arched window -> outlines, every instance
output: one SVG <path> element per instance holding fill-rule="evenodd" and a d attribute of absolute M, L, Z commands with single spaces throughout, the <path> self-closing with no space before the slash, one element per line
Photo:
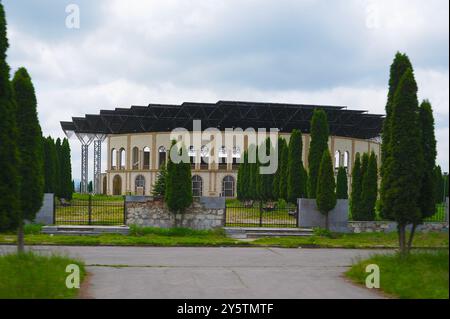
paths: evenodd
<path fill-rule="evenodd" d="M 132 151 L 132 169 L 134 170 L 138 170 L 139 168 L 139 149 L 138 147 L 134 147 Z"/>
<path fill-rule="evenodd" d="M 340 151 L 336 151 L 335 154 L 335 168 L 339 168 L 340 166 L 341 155 Z"/>
<path fill-rule="evenodd" d="M 235 181 L 233 177 L 231 176 L 225 176 L 222 183 L 222 196 L 225 197 L 235 197 Z"/>
<path fill-rule="evenodd" d="M 120 176 L 119 175 L 115 175 L 113 179 L 113 195 L 122 195 L 122 180 Z"/>
<path fill-rule="evenodd" d="M 141 175 L 138 175 L 135 180 L 135 194 L 138 195 L 143 196 L 145 193 L 145 177 Z"/>
<path fill-rule="evenodd" d="M 126 167 L 126 153 L 124 148 L 121 148 L 120 151 L 119 161 L 120 161 L 119 165 L 120 169 L 124 170 Z"/>
<path fill-rule="evenodd" d="M 192 178 L 192 191 L 193 197 L 200 197 L 202 196 L 203 182 L 202 178 L 199 176 L 198 175 L 194 175 Z"/>
<path fill-rule="evenodd" d="M 145 170 L 149 170 L 150 168 L 150 149 L 149 147 L 145 147 L 143 150 L 143 169 Z"/>
<path fill-rule="evenodd" d="M 112 149 L 111 152 L 111 170 L 116 170 L 117 168 L 117 151 L 116 149 Z"/>
<path fill-rule="evenodd" d="M 159 156 L 159 168 L 160 168 L 165 165 L 166 159 L 166 148 L 164 146 L 160 146 L 158 150 Z"/>
<path fill-rule="evenodd" d="M 350 169 L 350 166 L 349 153 L 347 150 L 344 154 L 344 163 L 343 163 L 345 168 L 348 170 Z"/>

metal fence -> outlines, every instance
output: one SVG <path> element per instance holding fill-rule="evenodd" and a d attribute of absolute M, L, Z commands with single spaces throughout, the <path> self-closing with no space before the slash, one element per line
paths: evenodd
<path fill-rule="evenodd" d="M 54 218 L 55 225 L 121 225 L 125 224 L 125 203 L 124 199 L 120 200 L 116 199 L 112 200 L 108 200 L 96 199 L 90 196 L 86 199 L 78 199 L 65 202 L 55 199 Z"/>
<path fill-rule="evenodd" d="M 295 228 L 298 224 L 298 215 L 295 207 L 289 207 L 285 208 L 261 206 L 227 206 L 226 211 L 226 221 L 225 226 L 230 227 L 254 227 Z"/>

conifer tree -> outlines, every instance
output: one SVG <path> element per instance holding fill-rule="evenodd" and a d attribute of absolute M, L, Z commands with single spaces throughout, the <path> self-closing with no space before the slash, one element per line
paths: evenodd
<path fill-rule="evenodd" d="M 303 145 L 302 136 L 300 130 L 294 129 L 291 134 L 289 143 L 288 164 L 288 201 L 295 204 L 298 198 L 304 198 L 306 194 L 303 193 L 305 186 L 304 187 L 305 181 L 303 172 L 304 170 L 302 158 L 302 151 Z"/>
<path fill-rule="evenodd" d="M 283 145 L 282 154 L 280 160 L 280 173 L 279 194 L 279 199 L 282 199 L 287 201 L 287 197 L 288 193 L 287 193 L 288 171 L 288 159 L 289 149 L 286 142 Z"/>
<path fill-rule="evenodd" d="M 335 182 L 334 171 L 331 156 L 327 148 L 324 152 L 320 165 L 318 178 L 317 185 L 317 196 L 316 200 L 317 206 L 319 210 L 325 217 L 326 221 L 325 225 L 327 230 L 329 230 L 329 226 L 328 217 L 330 211 L 335 208 L 337 202 L 335 188 Z"/>
<path fill-rule="evenodd" d="M 378 192 L 378 174 L 377 159 L 375 153 L 372 151 L 367 163 L 367 167 L 362 179 L 361 204 L 361 215 L 363 216 L 363 220 L 367 221 L 371 221 L 375 220 L 376 215 L 375 210 Z"/>
<path fill-rule="evenodd" d="M 25 220 L 33 221 L 42 205 L 43 199 L 44 184 L 43 161 L 43 154 L 41 138 L 42 134 L 37 114 L 37 102 L 34 88 L 30 76 L 25 68 L 20 68 L 15 74 L 12 83 L 16 107 L 17 130 L 18 134 L 17 144 L 20 158 L 19 167 L 19 173 L 21 181 L 20 188 L 20 207 L 18 217 L 18 252 L 24 252 L 24 230 L 23 228 Z"/>
<path fill-rule="evenodd" d="M 341 166 L 338 170 L 336 185 L 336 193 L 337 199 L 348 199 L 348 183 L 347 172 L 345 168 Z"/>
<path fill-rule="evenodd" d="M 311 137 L 310 148 L 308 157 L 309 175 L 309 183 L 308 188 L 310 192 L 309 195 L 310 198 L 316 198 L 317 184 L 319 170 L 324 151 L 328 150 L 329 128 L 328 123 L 327 116 L 324 110 L 316 109 L 314 112 L 311 122 Z"/>
<path fill-rule="evenodd" d="M 392 116 L 390 126 L 391 134 L 390 138 L 391 142 L 389 146 L 390 156 L 385 160 L 383 172 L 386 184 L 384 185 L 383 194 L 383 210 L 397 222 L 398 226 L 399 240 L 400 250 L 403 254 L 407 253 L 406 230 L 406 226 L 419 220 L 421 216 L 421 209 L 419 201 L 422 187 L 421 183 L 423 176 L 423 157 L 421 131 L 421 127 L 419 119 L 419 107 L 417 97 L 417 86 L 412 69 L 408 69 L 402 77 L 397 90 L 395 94 L 392 106 Z"/>
<path fill-rule="evenodd" d="M 359 153 L 357 153 L 355 159 L 352 172 L 352 188 L 350 204 L 350 208 L 353 220 L 358 221 L 363 220 L 363 217 L 361 215 L 361 209 L 362 187 L 362 179 L 363 181 L 361 166 L 361 158 Z"/>
<path fill-rule="evenodd" d="M 17 132 L 15 114 L 15 108 L 9 74 L 10 69 L 6 59 L 6 52 L 9 46 L 7 36 L 6 20 L 4 8 L 2 3 L 0 3 L 0 164 L 1 168 L 0 181 L 0 231 L 11 230 L 17 226 L 17 218 L 19 210 L 20 183 L 19 166 L 19 157 L 17 147 Z"/>

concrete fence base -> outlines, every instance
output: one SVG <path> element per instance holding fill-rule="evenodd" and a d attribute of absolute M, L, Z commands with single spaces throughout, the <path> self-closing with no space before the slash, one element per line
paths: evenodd
<path fill-rule="evenodd" d="M 299 227 L 304 228 L 317 228 L 315 227 L 325 228 L 326 224 L 326 219 L 324 215 L 320 213 L 317 207 L 315 199 L 298 199 L 299 219 Z M 348 232 L 348 218 L 349 204 L 348 200 L 338 200 L 336 206 L 333 210 L 329 212 L 328 216 L 329 230 L 335 232 Z"/>

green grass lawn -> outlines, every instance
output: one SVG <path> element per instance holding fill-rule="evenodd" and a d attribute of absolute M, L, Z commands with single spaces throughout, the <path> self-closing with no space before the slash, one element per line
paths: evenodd
<path fill-rule="evenodd" d="M 243 241 L 225 237 L 224 230 L 202 231 L 181 228 L 165 229 L 148 227 L 144 228 L 132 227 L 129 236 L 117 234 L 108 234 L 96 236 L 53 236 L 40 234 L 38 226 L 27 226 L 25 240 L 26 244 L 31 245 L 80 245 L 85 246 L 106 245 L 129 246 L 242 246 L 295 248 L 299 247 L 336 248 L 398 248 L 397 234 L 370 233 L 358 234 L 331 234 L 331 236 L 325 236 L 317 231 L 314 236 L 305 237 L 264 238 L 251 241 Z M 418 233 L 415 237 L 414 246 L 424 248 L 448 248 L 449 238 L 448 233 Z M 0 234 L 0 244 L 16 244 L 15 234 Z"/>
<path fill-rule="evenodd" d="M 76 264 L 80 266 L 80 283 L 85 275 L 84 264 L 79 261 L 61 256 L 42 256 L 31 253 L 17 255 L 15 254 L 0 256 L 0 299 L 66 299 L 76 297 L 79 291 L 78 289 L 68 289 L 65 282 L 68 275 L 65 270 L 68 264 Z"/>
<path fill-rule="evenodd" d="M 430 252 L 420 251 L 414 252 L 408 257 L 402 257 L 398 255 L 378 255 L 356 264 L 345 274 L 350 278 L 356 282 L 364 285 L 367 274 L 364 270 L 368 264 L 377 264 L 380 268 L 380 289 L 386 293 L 404 299 L 449 299 L 449 254 L 448 250 L 439 250 Z"/>

